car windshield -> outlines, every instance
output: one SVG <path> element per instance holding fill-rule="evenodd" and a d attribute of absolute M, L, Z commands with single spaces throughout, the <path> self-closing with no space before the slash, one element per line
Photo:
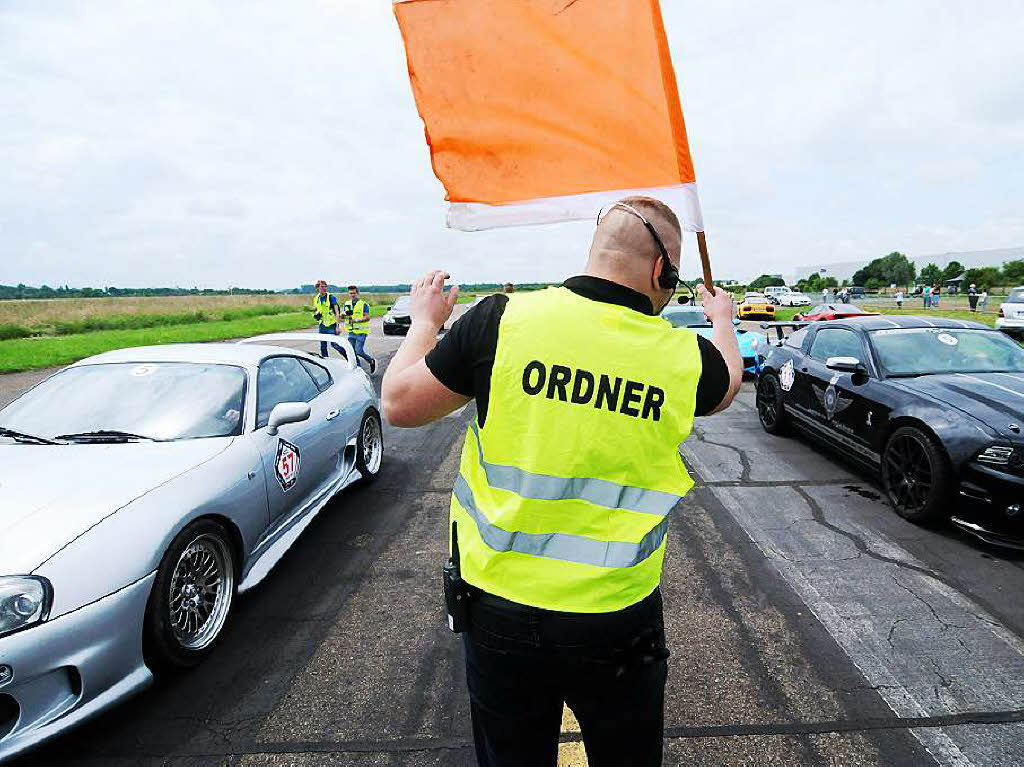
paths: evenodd
<path fill-rule="evenodd" d="M 702 307 L 669 307 L 662 311 L 661 316 L 674 327 L 686 327 L 705 326 L 709 324 Z"/>
<path fill-rule="evenodd" d="M 243 369 L 232 365 L 171 362 L 140 363 L 139 362 L 87 365 L 68 368 L 44 381 L 0 411 L 0 427 L 51 439 L 60 435 L 121 432 L 155 440 L 173 440 L 237 435 L 241 433 L 246 376 Z"/>
<path fill-rule="evenodd" d="M 765 302 L 767 299 L 763 294 L 755 293 L 747 293 L 744 300 L 747 302 Z"/>
<path fill-rule="evenodd" d="M 1010 293 L 1007 299 L 1007 302 L 1012 303 L 1024 303 L 1024 286 L 1019 288 L 1014 288 Z"/>
<path fill-rule="evenodd" d="M 916 328 L 900 328 L 874 331 L 869 334 L 877 356 L 888 376 L 907 376 L 956 373 L 1024 372 L 1024 349 L 999 331 L 978 329 Z"/>
<path fill-rule="evenodd" d="M 408 308 L 410 300 L 409 296 L 401 296 L 396 300 L 394 305 L 392 308 L 393 311 L 408 311 Z"/>
<path fill-rule="evenodd" d="M 841 303 L 830 306 L 829 308 L 833 311 L 845 314 L 863 314 L 868 312 L 855 305 L 847 303 Z"/>

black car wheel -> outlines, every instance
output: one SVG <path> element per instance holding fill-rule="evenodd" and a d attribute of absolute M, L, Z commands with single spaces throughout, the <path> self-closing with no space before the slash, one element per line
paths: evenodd
<path fill-rule="evenodd" d="M 891 435 L 885 446 L 882 458 L 882 476 L 884 487 L 894 508 L 902 517 L 917 523 L 935 522 L 947 516 L 945 506 L 951 485 L 949 463 L 941 447 L 926 433 L 917 427 L 907 426 L 898 429 Z"/>
<path fill-rule="evenodd" d="M 201 519 L 187 526 L 172 541 L 160 563 L 148 602 L 144 622 L 143 641 L 145 662 L 156 675 L 193 668 L 209 655 L 220 638 L 227 623 L 236 593 L 236 555 L 230 536 L 221 524 L 209 519 Z"/>
<path fill-rule="evenodd" d="M 786 414 L 784 409 L 782 389 L 778 377 L 773 374 L 762 374 L 758 382 L 756 396 L 756 406 L 760 421 L 765 431 L 771 434 L 779 434 L 785 432 L 786 422 Z"/>

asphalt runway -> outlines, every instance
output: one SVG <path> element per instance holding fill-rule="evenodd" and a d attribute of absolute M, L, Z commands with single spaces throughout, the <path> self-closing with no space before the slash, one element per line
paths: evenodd
<path fill-rule="evenodd" d="M 1024 557 L 986 546 L 950 529 L 919 529 L 893 514 L 873 481 L 808 442 L 764 434 L 753 409 L 753 386 L 748 382 L 735 405 L 723 414 L 701 419 L 681 451 L 698 485 L 673 513 L 663 585 L 671 660 L 666 705 L 665 764 L 1021 764 L 1024 739 Z M 18 765 L 472 765 L 473 761 L 461 648 L 445 627 L 438 571 L 444 557 L 448 499 L 472 406 L 419 430 L 385 429 L 386 451 L 381 476 L 373 486 L 349 488 L 331 502 L 264 582 L 236 602 L 236 611 L 214 658 L 193 672 L 155 687 L 20 761 Z M 570 712 L 565 714 L 561 764 L 586 764 Z M 379 326 L 368 347 L 381 358 L 390 358 L 401 339 L 380 337 Z"/>

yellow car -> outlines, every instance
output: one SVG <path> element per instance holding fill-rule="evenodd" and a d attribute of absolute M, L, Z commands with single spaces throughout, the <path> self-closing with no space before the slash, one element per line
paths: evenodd
<path fill-rule="evenodd" d="M 763 294 L 752 292 L 747 292 L 744 297 L 738 308 L 738 318 L 741 320 L 760 318 L 770 320 L 774 320 L 775 316 L 775 308 Z"/>

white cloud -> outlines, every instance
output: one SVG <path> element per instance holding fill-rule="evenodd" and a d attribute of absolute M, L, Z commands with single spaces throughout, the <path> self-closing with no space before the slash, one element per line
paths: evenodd
<path fill-rule="evenodd" d="M 557 279 L 579 268 L 591 234 L 591 223 L 468 234 L 444 230 L 443 189 L 433 176 L 407 79 L 400 37 L 387 0 L 136 3 L 129 0 L 0 4 L 0 283 L 292 286 L 323 275 L 336 282 L 403 282 L 436 264 L 464 281 Z M 1001 2 L 705 2 L 666 0 L 662 4 L 680 83 L 716 274 L 749 278 L 762 271 L 785 272 L 795 264 L 847 260 L 901 250 L 911 254 L 1020 245 L 1024 237 L 1019 210 L 1024 184 L 1024 17 L 1016 0 Z M 688 273 L 697 273 L 690 239 Z"/>

